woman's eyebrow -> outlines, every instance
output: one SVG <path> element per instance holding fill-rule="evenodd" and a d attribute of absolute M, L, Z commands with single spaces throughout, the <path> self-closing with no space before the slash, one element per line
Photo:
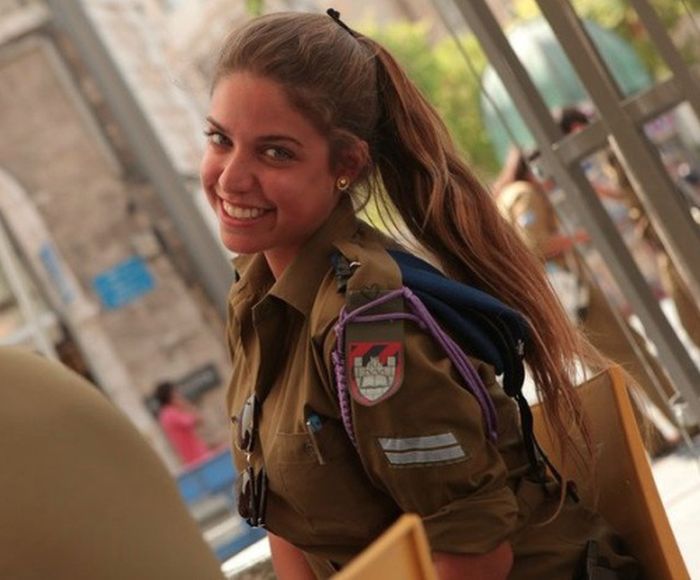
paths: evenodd
<path fill-rule="evenodd" d="M 288 135 L 276 134 L 271 134 L 269 135 L 262 135 L 257 138 L 258 141 L 272 141 L 276 142 L 283 141 L 287 141 L 295 144 L 299 147 L 303 148 L 303 144 L 295 138 Z"/>
<path fill-rule="evenodd" d="M 293 143 L 302 149 L 304 144 L 292 136 L 281 134 L 270 134 L 268 135 L 261 135 L 256 138 L 257 141 L 275 141 L 273 142 L 287 141 Z M 228 131 L 222 124 L 218 122 L 211 116 L 207 116 L 206 121 L 219 131 L 228 135 Z"/>
<path fill-rule="evenodd" d="M 227 133 L 227 131 L 224 126 L 216 121 L 213 117 L 207 115 L 206 120 L 207 122 L 223 133 Z"/>

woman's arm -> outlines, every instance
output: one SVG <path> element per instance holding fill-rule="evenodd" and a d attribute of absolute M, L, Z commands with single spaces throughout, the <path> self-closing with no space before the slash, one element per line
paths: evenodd
<path fill-rule="evenodd" d="M 545 244 L 544 252 L 544 258 L 549 259 L 556 258 L 564 253 L 570 251 L 576 244 L 588 242 L 591 239 L 585 231 L 579 229 L 571 236 L 560 234 L 554 234 L 550 236 Z"/>
<path fill-rule="evenodd" d="M 302 552 L 297 548 L 285 540 L 268 532 L 268 537 L 272 558 L 273 567 L 276 575 L 279 580 L 315 580 L 315 576 L 313 572 Z"/>
<path fill-rule="evenodd" d="M 462 580 L 467 577 L 471 580 L 505 580 L 510 572 L 513 561 L 512 549 L 509 542 L 505 542 L 487 554 L 475 555 L 455 554 L 440 552 L 433 552 L 433 559 L 438 576 L 442 580 Z"/>

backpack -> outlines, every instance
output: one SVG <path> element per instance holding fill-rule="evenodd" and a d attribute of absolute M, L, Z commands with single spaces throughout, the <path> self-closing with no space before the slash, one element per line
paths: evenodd
<path fill-rule="evenodd" d="M 376 320 L 407 319 L 418 323 L 440 344 L 463 379 L 463 384 L 476 398 L 482 408 L 488 436 L 495 442 L 497 438 L 496 415 L 491 399 L 460 345 L 468 346 L 471 354 L 494 368 L 497 375 L 502 375 L 503 391 L 517 402 L 521 420 L 521 429 L 526 453 L 534 475 L 540 481 L 545 482 L 545 464 L 561 484 L 561 478 L 542 451 L 534 438 L 532 414 L 529 405 L 522 392 L 525 375 L 524 358 L 530 341 L 529 326 L 523 315 L 482 290 L 451 279 L 425 261 L 404 251 L 387 250 L 401 271 L 403 288 L 383 293 L 351 311 L 346 304 L 341 311 L 336 328 L 336 347 L 332 355 L 337 391 L 344 427 L 351 441 L 356 445 L 346 381 L 344 343 L 346 326 L 354 322 L 372 322 Z M 331 257 L 339 292 L 346 292 L 348 282 L 358 264 L 351 262 L 338 251 Z M 404 299 L 405 311 L 392 314 L 371 315 L 372 309 L 400 297 Z"/>

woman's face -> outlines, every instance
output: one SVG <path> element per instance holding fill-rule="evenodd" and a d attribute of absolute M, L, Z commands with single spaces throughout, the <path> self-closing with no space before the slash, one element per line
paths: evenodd
<path fill-rule="evenodd" d="M 217 215 L 222 242 L 231 251 L 244 254 L 264 252 L 273 274 L 278 277 L 295 256 L 302 245 L 328 217 L 338 202 L 340 194 L 334 185 L 340 174 L 332 172 L 328 140 L 303 116 L 291 105 L 279 83 L 241 71 L 222 78 L 215 87 L 211 100 L 207 130 L 208 142 L 200 170 L 201 180 L 209 202 Z"/>

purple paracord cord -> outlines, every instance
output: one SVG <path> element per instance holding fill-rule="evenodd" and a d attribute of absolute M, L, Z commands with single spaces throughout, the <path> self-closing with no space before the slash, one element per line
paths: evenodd
<path fill-rule="evenodd" d="M 489 438 L 495 442 L 497 438 L 496 412 L 492 401 L 480 377 L 463 351 L 440 326 L 419 298 L 407 286 L 400 289 L 392 291 L 348 313 L 345 307 L 341 310 L 338 321 L 334 328 L 336 336 L 336 347 L 331 355 L 336 378 L 336 385 L 343 423 L 346 431 L 353 444 L 357 447 L 350 410 L 349 395 L 346 380 L 344 350 L 344 327 L 352 320 L 359 322 L 375 322 L 405 319 L 414 321 L 423 329 L 428 331 L 444 350 L 463 379 L 466 387 L 476 398 L 482 410 Z M 402 312 L 362 316 L 363 312 L 387 302 L 403 295 L 412 313 Z"/>

